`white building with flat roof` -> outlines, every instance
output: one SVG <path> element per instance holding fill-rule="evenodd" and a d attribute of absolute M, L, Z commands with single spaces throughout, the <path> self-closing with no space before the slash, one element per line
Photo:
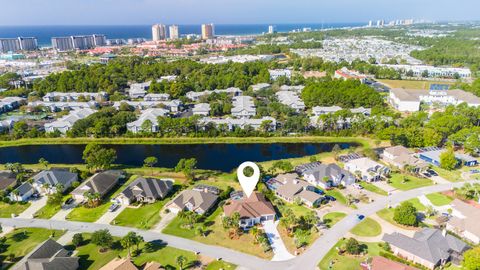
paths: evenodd
<path fill-rule="evenodd" d="M 457 89 L 451 90 L 432 90 L 410 89 L 395 88 L 397 89 L 390 89 L 389 102 L 396 110 L 403 112 L 414 112 L 420 110 L 420 103 L 432 104 L 435 103 L 443 105 L 458 105 L 465 102 L 470 106 L 476 107 L 480 106 L 480 98 L 469 92 Z"/>

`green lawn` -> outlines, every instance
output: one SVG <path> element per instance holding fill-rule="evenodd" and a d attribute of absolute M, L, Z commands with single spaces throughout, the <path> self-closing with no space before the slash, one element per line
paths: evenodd
<path fill-rule="evenodd" d="M 231 264 L 223 261 L 214 261 L 210 263 L 205 270 L 231 270 L 236 269 L 236 265 Z"/>
<path fill-rule="evenodd" d="M 169 234 L 193 240 L 211 245 L 218 245 L 236 250 L 263 258 L 270 259 L 274 255 L 270 252 L 265 253 L 259 244 L 254 244 L 254 237 L 250 234 L 243 234 L 237 238 L 231 239 L 228 234 L 228 231 L 223 228 L 222 223 L 222 216 L 223 210 L 219 206 L 210 216 L 206 217 L 203 223 L 208 232 L 206 237 L 195 234 L 195 230 L 182 227 L 183 221 L 177 217 L 170 222 L 163 231 L 163 233 Z"/>
<path fill-rule="evenodd" d="M 422 204 L 418 198 L 414 198 L 407 201 L 411 203 L 412 203 L 415 208 L 419 211 L 424 211 L 428 208 L 423 204 Z"/>
<path fill-rule="evenodd" d="M 377 215 L 383 219 L 394 225 L 399 225 L 393 220 L 394 212 L 394 208 L 386 208 L 377 212 Z"/>
<path fill-rule="evenodd" d="M 404 175 L 396 173 L 397 174 L 392 174 L 391 178 L 389 180 L 391 181 L 390 185 L 395 188 L 404 191 L 432 185 L 433 181 L 429 179 L 424 179 L 408 175 Z"/>
<path fill-rule="evenodd" d="M 37 218 L 44 219 L 49 219 L 53 217 L 54 215 L 60 211 L 62 206 L 61 205 L 57 205 L 47 204 L 46 205 L 35 213 L 35 217 Z M 63 195 L 62 203 L 66 201 L 67 199 L 71 197 L 71 196 L 72 195 L 68 194 L 64 196 Z"/>
<path fill-rule="evenodd" d="M 363 181 L 359 183 L 364 189 L 375 193 L 383 196 L 387 196 L 389 194 L 386 191 L 378 187 L 373 184 L 366 182 Z"/>
<path fill-rule="evenodd" d="M 21 213 L 27 209 L 30 205 L 30 203 L 23 204 L 17 203 L 7 204 L 9 203 L 0 202 L 0 218 L 11 218 L 13 213 L 14 214 L 17 215 Z"/>
<path fill-rule="evenodd" d="M 10 254 L 14 254 L 15 258 L 15 261 L 17 261 L 34 249 L 36 246 L 45 241 L 52 236 L 54 239 L 58 239 L 63 233 L 62 231 L 50 230 L 46 229 L 34 228 L 19 228 L 11 232 L 6 235 L 6 250 L 2 253 L 0 253 L 0 257 L 4 257 L 4 258 Z"/>
<path fill-rule="evenodd" d="M 439 167 L 435 167 L 432 169 L 437 172 L 439 176 L 451 182 L 457 182 L 464 181 L 461 176 L 461 171 L 457 169 L 457 170 L 450 171 L 443 169 Z"/>
<path fill-rule="evenodd" d="M 126 250 L 122 249 L 118 242 L 114 246 L 114 248 L 110 249 L 107 252 L 99 253 L 99 247 L 93 244 L 89 243 L 90 234 L 83 234 L 86 242 L 84 245 L 77 248 L 78 253 L 76 254 L 80 259 L 79 261 L 80 265 L 79 269 L 93 269 L 91 270 L 99 269 L 110 261 L 119 256 L 126 257 L 128 253 Z M 155 251 L 148 253 L 143 252 L 138 256 L 133 258 L 133 261 L 138 267 L 148 262 L 154 261 L 161 264 L 168 269 L 177 269 L 175 261 L 178 256 L 182 255 L 186 257 L 188 262 L 191 263 L 197 260 L 196 255 L 192 252 L 182 250 L 157 244 L 155 246 Z M 142 243 L 140 249 L 144 248 Z M 115 240 L 119 240 L 117 237 Z"/>
<path fill-rule="evenodd" d="M 112 205 L 111 198 L 114 198 L 128 186 L 132 182 L 139 176 L 133 174 L 122 186 L 118 187 L 114 187 L 110 193 L 106 195 L 104 199 L 103 198 L 103 202 L 100 206 L 93 208 L 89 208 L 81 205 L 72 210 L 66 217 L 67 220 L 71 221 L 92 222 L 96 221 L 107 212 L 109 207 Z"/>
<path fill-rule="evenodd" d="M 367 250 L 367 254 L 358 256 L 343 255 L 339 255 L 337 249 L 344 245 L 346 240 L 340 240 L 327 254 L 321 261 L 318 265 L 321 270 L 326 270 L 330 269 L 337 270 L 353 270 L 360 269 L 360 263 L 364 262 L 368 258 L 374 256 L 378 256 L 381 250 L 378 243 L 361 243 Z M 332 268 L 329 266 L 332 265 Z"/>
<path fill-rule="evenodd" d="M 325 215 L 324 215 L 322 219 L 326 226 L 331 227 L 341 220 L 342 219 L 347 216 L 347 214 L 342 212 L 331 212 Z"/>
<path fill-rule="evenodd" d="M 142 206 L 138 208 L 126 208 L 116 217 L 112 223 L 119 226 L 133 227 L 141 229 L 150 229 L 156 224 L 160 221 L 160 211 L 165 204 L 167 200 L 161 200 L 163 201 L 158 201 L 152 204 L 147 204 Z"/>
<path fill-rule="evenodd" d="M 368 237 L 372 237 L 380 235 L 382 231 L 381 225 L 376 221 L 370 218 L 367 218 L 354 227 L 350 232 L 358 236 Z"/>
<path fill-rule="evenodd" d="M 427 194 L 426 197 L 430 200 L 432 204 L 436 206 L 441 206 L 448 205 L 454 200 L 451 198 L 441 193 L 433 193 L 431 194 Z"/>
<path fill-rule="evenodd" d="M 345 196 L 337 189 L 333 189 L 325 191 L 325 194 L 335 197 L 337 200 L 339 202 L 345 205 L 347 205 L 347 200 Z"/>

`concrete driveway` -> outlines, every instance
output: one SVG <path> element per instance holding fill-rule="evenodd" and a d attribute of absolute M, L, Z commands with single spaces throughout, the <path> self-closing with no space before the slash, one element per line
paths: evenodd
<path fill-rule="evenodd" d="M 126 207 L 125 205 L 121 205 L 113 212 L 107 211 L 103 216 L 98 219 L 95 223 L 104 224 L 109 224 L 123 211 Z"/>
<path fill-rule="evenodd" d="M 277 220 L 276 222 L 272 221 L 267 221 L 263 222 L 263 227 L 273 250 L 274 254 L 272 261 L 282 261 L 291 259 L 295 257 L 295 256 L 290 253 L 289 252 L 285 246 L 285 245 L 277 229 L 277 228 L 279 221 Z"/>
<path fill-rule="evenodd" d="M 62 206 L 62 208 L 50 219 L 57 220 L 66 220 L 66 216 L 75 209 L 75 208 L 78 204 L 77 202 L 73 202 L 71 205 L 67 206 L 68 207 Z"/>
<path fill-rule="evenodd" d="M 34 214 L 37 212 L 47 204 L 48 197 L 47 196 L 43 196 L 36 200 L 30 200 L 31 205 L 23 212 L 17 216 L 19 217 L 17 218 L 33 218 Z"/>

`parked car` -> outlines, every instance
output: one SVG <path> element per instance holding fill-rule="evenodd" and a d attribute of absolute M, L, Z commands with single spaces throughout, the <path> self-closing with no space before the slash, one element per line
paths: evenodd
<path fill-rule="evenodd" d="M 113 204 L 109 207 L 108 211 L 111 212 L 112 212 L 116 211 L 119 207 L 119 205 L 117 204 Z"/>
<path fill-rule="evenodd" d="M 330 195 L 325 195 L 325 198 L 330 201 L 336 201 L 336 198 Z"/>
<path fill-rule="evenodd" d="M 427 178 L 430 178 L 432 175 L 426 172 L 424 172 L 423 175 L 424 176 Z"/>
<path fill-rule="evenodd" d="M 74 199 L 70 197 L 70 198 L 67 199 L 64 203 L 64 205 L 69 205 L 73 203 L 74 201 Z"/>
<path fill-rule="evenodd" d="M 361 189 L 360 190 L 364 188 L 359 184 L 358 183 L 354 183 L 352 186 L 357 189 Z"/>
<path fill-rule="evenodd" d="M 476 169 L 472 169 L 474 170 L 470 170 L 471 175 L 472 174 L 476 174 L 480 173 L 480 170 Z"/>
<path fill-rule="evenodd" d="M 357 217 L 358 220 L 360 221 L 364 219 L 366 217 L 364 215 L 358 214 Z"/>
<path fill-rule="evenodd" d="M 427 171 L 430 175 L 434 176 L 438 176 L 438 175 L 434 170 L 430 169 L 427 170 Z"/>

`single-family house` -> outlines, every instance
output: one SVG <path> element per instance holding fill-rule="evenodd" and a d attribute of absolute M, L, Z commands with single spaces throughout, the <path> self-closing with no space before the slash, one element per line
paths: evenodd
<path fill-rule="evenodd" d="M 318 186 L 324 189 L 335 187 L 340 185 L 347 186 L 355 183 L 355 176 L 349 172 L 341 168 L 336 164 L 323 164 L 319 162 L 313 162 L 311 163 L 303 164 L 296 167 L 296 171 L 308 182 L 313 185 Z"/>
<path fill-rule="evenodd" d="M 130 89 L 128 91 L 130 98 L 135 99 L 139 98 L 143 98 L 146 94 L 151 84 L 151 82 L 146 82 L 142 83 L 134 83 L 130 85 Z"/>
<path fill-rule="evenodd" d="M 331 114 L 336 112 L 342 110 L 342 108 L 338 106 L 330 106 L 326 107 L 322 106 L 316 106 L 312 108 L 312 111 L 313 115 L 318 117 L 318 116 L 326 114 Z"/>
<path fill-rule="evenodd" d="M 238 118 L 249 118 L 255 116 L 256 112 L 256 109 L 253 100 L 253 98 L 249 96 L 237 96 L 232 99 L 233 107 L 231 111 L 232 116 Z"/>
<path fill-rule="evenodd" d="M 204 188 L 202 191 L 196 190 L 184 190 L 171 201 L 167 206 L 169 210 L 175 213 L 182 211 L 192 211 L 198 214 L 202 215 L 206 213 L 214 206 L 218 199 L 218 195 L 210 192 Z"/>
<path fill-rule="evenodd" d="M 383 153 L 382 158 L 383 161 L 391 165 L 400 169 L 404 169 L 406 165 L 412 167 L 414 172 L 419 172 L 427 168 L 428 164 L 422 160 L 421 160 L 414 156 L 414 152 L 403 146 L 399 145 L 400 146 L 395 146 L 386 148 Z"/>
<path fill-rule="evenodd" d="M 119 258 L 117 257 L 115 258 L 99 269 L 100 270 L 137 270 L 140 269 L 136 267 L 135 264 L 133 264 L 130 258 Z"/>
<path fill-rule="evenodd" d="M 240 215 L 240 227 L 245 229 L 251 227 L 264 221 L 274 221 L 276 216 L 275 210 L 273 206 L 270 202 L 266 200 L 263 194 L 257 192 L 253 192 L 250 197 L 244 196 L 240 199 L 227 201 L 223 208 L 225 216 L 229 217 L 238 212 Z"/>
<path fill-rule="evenodd" d="M 158 122 L 158 118 L 166 115 L 170 112 L 162 108 L 149 108 L 142 112 L 139 118 L 135 121 L 127 124 L 127 130 L 133 133 L 146 132 L 158 132 L 159 130 Z"/>
<path fill-rule="evenodd" d="M 470 248 L 467 244 L 453 236 L 446 233 L 446 230 L 443 231 L 436 229 L 427 228 L 415 233 L 412 238 L 397 232 L 390 234 L 385 234 L 382 239 L 382 240 L 390 244 L 392 251 L 395 255 L 424 266 L 429 269 L 433 269 L 439 266 L 444 265 L 450 261 L 454 264 L 458 265 L 462 260 L 462 254 Z"/>
<path fill-rule="evenodd" d="M 147 203 L 153 203 L 157 200 L 164 199 L 167 195 L 172 189 L 173 185 L 173 180 L 164 180 L 151 178 L 147 178 L 139 177 L 130 184 L 119 194 L 115 200 L 120 203 L 124 205 L 129 205 L 134 202 Z"/>
<path fill-rule="evenodd" d="M 303 180 L 297 179 L 289 179 L 291 180 L 286 180 L 275 190 L 275 194 L 279 197 L 286 201 L 291 203 L 296 202 L 301 202 L 309 207 L 316 207 L 321 204 L 323 198 L 317 191 L 316 187 Z"/>
<path fill-rule="evenodd" d="M 230 131 L 232 131 L 238 128 L 243 129 L 247 127 L 251 127 L 255 130 L 258 130 L 263 127 L 267 129 L 267 131 L 276 131 L 277 123 L 274 117 L 264 117 L 257 119 L 242 118 L 238 119 L 232 118 L 216 118 L 204 117 L 199 120 L 199 124 L 206 125 L 210 123 L 215 125 L 215 126 L 219 127 L 223 125 Z"/>
<path fill-rule="evenodd" d="M 442 153 L 446 151 L 446 149 L 443 149 L 433 148 L 430 150 L 419 152 L 417 157 L 433 165 L 437 166 L 441 166 L 441 159 L 440 157 Z M 459 153 L 455 153 L 455 157 L 458 161 L 458 163 L 460 163 L 465 166 L 474 166 L 478 165 L 478 160 L 469 155 Z"/>
<path fill-rule="evenodd" d="M 410 266 L 394 261 L 393 261 L 381 256 L 374 256 L 371 261 L 372 262 L 365 262 L 361 264 L 361 269 L 364 270 L 418 270 L 417 268 Z"/>
<path fill-rule="evenodd" d="M 6 191 L 13 188 L 17 185 L 17 181 L 16 176 L 14 173 L 7 171 L 0 171 L 0 191 Z"/>
<path fill-rule="evenodd" d="M 39 245 L 35 249 L 25 256 L 10 269 L 15 270 L 74 270 L 78 269 L 79 265 L 79 258 L 70 256 L 70 252 L 64 248 L 61 244 L 50 238 Z"/>
<path fill-rule="evenodd" d="M 345 163 L 345 169 L 357 176 L 363 181 L 369 181 L 367 182 L 377 181 L 381 179 L 381 177 L 389 175 L 390 170 L 389 168 L 381 164 L 366 157 L 362 157 L 364 158 L 355 159 Z"/>
<path fill-rule="evenodd" d="M 71 187 L 73 183 L 78 181 L 78 175 L 67 170 L 59 169 L 53 169 L 51 170 L 44 170 L 32 177 L 33 182 L 32 186 L 41 194 L 54 194 L 60 186 L 61 189 L 57 191 L 59 191 L 63 193 L 69 188 Z"/>
<path fill-rule="evenodd" d="M 123 173 L 120 171 L 115 171 L 111 170 L 109 171 L 101 172 L 94 175 L 87 180 L 81 183 L 76 189 L 71 192 L 72 197 L 77 201 L 86 201 L 87 199 L 86 194 L 99 194 L 101 199 L 106 195 L 118 184 L 119 180 L 123 177 Z"/>
<path fill-rule="evenodd" d="M 446 227 L 449 230 L 461 236 L 471 242 L 475 244 L 480 244 L 480 209 L 455 198 L 455 200 L 451 203 L 452 211 L 452 217 L 448 221 Z"/>
<path fill-rule="evenodd" d="M 31 184 L 27 182 L 25 182 L 22 184 L 11 192 L 10 191 L 9 198 L 12 201 L 20 202 L 24 202 L 28 200 L 36 191 L 35 190 Z"/>
<path fill-rule="evenodd" d="M 267 89 L 271 87 L 272 86 L 268 83 L 258 83 L 260 84 L 256 84 L 251 86 L 252 90 L 253 91 L 255 92 Z"/>
<path fill-rule="evenodd" d="M 192 108 L 193 115 L 195 115 L 208 116 L 210 113 L 210 104 L 206 103 L 198 103 L 200 104 L 195 104 L 193 110 Z"/>
<path fill-rule="evenodd" d="M 142 98 L 146 101 L 168 101 L 170 99 L 170 95 L 166 93 L 151 93 L 147 94 Z"/>

